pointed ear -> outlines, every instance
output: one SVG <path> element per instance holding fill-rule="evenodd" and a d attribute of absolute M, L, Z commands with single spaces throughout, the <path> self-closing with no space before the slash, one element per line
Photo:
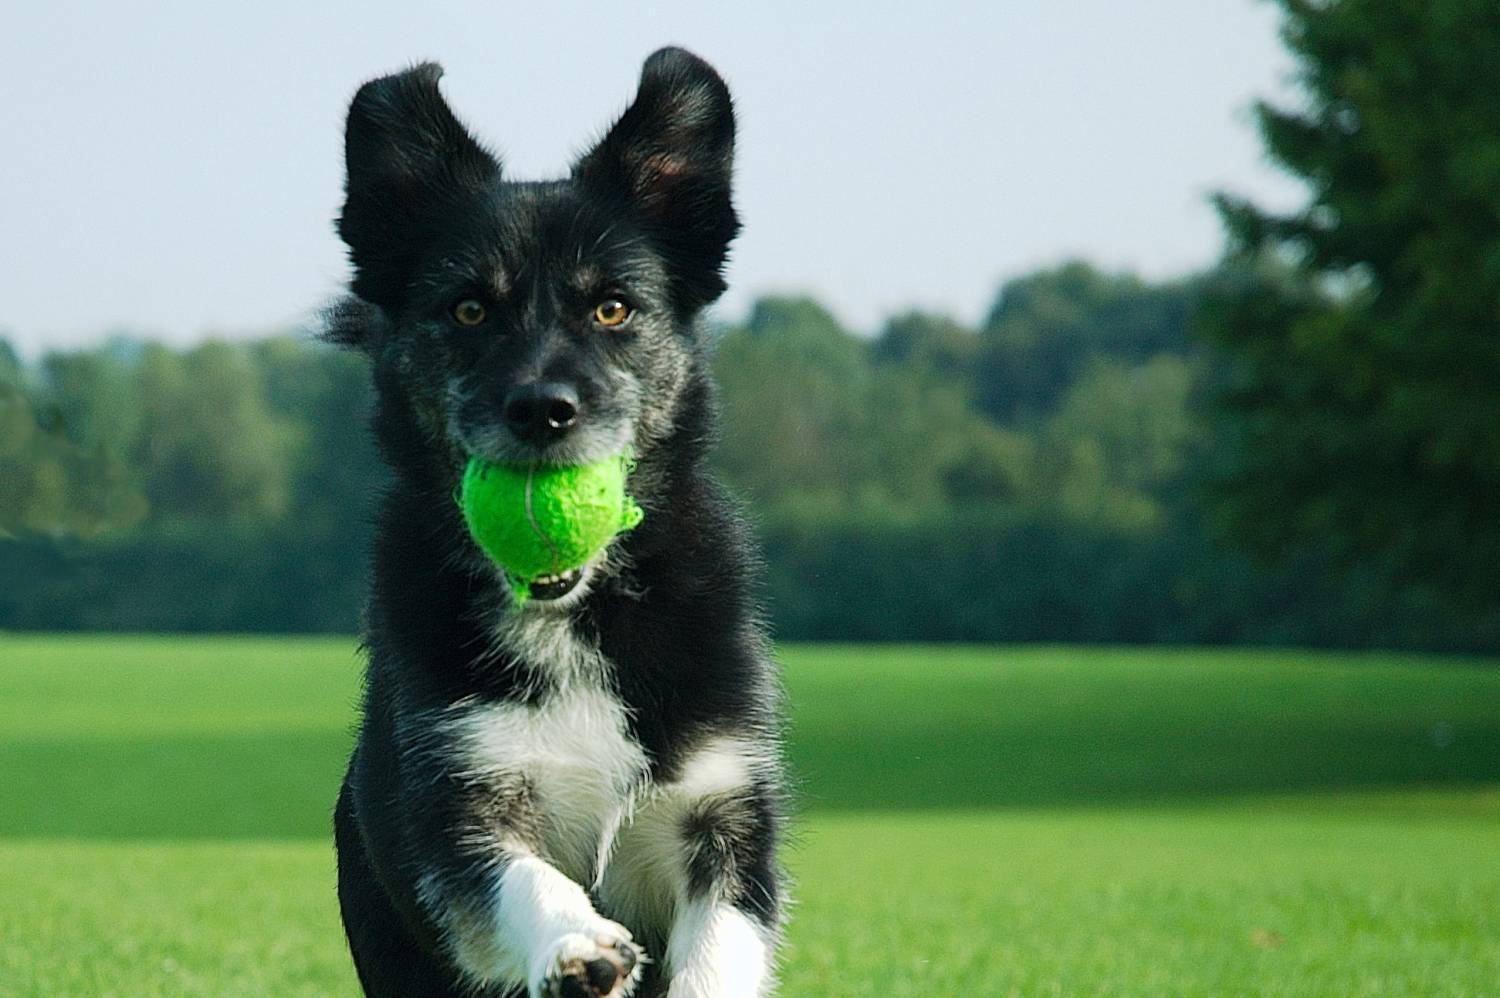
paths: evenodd
<path fill-rule="evenodd" d="M 351 289 L 363 299 L 387 305 L 416 252 L 435 232 L 442 209 L 491 184 L 500 172 L 500 162 L 475 140 L 453 114 L 437 86 L 443 70 L 435 63 L 424 63 L 402 73 L 386 76 L 363 84 L 352 101 L 346 125 L 346 200 L 338 222 L 338 232 L 349 248 L 356 273 Z"/>
<path fill-rule="evenodd" d="M 635 100 L 600 143 L 576 164 L 573 177 L 590 188 L 626 200 L 638 210 L 659 249 L 667 256 L 674 281 L 690 307 L 697 308 L 717 298 L 725 288 L 722 273 L 728 246 L 740 227 L 730 199 L 735 124 L 731 99 L 725 83 L 707 62 L 679 48 L 663 48 L 646 60 Z"/>

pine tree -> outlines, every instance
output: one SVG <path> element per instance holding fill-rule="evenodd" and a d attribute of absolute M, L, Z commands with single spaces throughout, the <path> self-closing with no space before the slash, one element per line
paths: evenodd
<path fill-rule="evenodd" d="M 1491 0 L 1438 0 L 1409 4 L 1375 0 L 1278 0 L 1285 12 L 1284 37 L 1297 58 L 1306 102 L 1294 110 L 1258 105 L 1259 128 L 1271 158 L 1308 183 L 1310 198 L 1304 210 L 1279 216 L 1227 195 L 1217 200 L 1231 240 L 1231 261 L 1245 277 L 1220 288 L 1201 313 L 1201 326 L 1233 359 L 1222 398 L 1228 463 L 1213 489 L 1214 506 L 1231 537 L 1270 554 L 1311 544 L 1330 547 L 1349 563 L 1380 566 L 1485 609 L 1500 606 L 1500 7 Z"/>

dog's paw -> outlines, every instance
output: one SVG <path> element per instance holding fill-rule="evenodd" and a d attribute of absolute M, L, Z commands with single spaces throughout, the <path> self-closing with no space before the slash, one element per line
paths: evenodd
<path fill-rule="evenodd" d="M 532 998 L 629 998 L 640 978 L 644 956 L 622 927 L 606 922 L 594 934 L 570 933 L 559 938 L 549 949 L 531 986 Z"/>

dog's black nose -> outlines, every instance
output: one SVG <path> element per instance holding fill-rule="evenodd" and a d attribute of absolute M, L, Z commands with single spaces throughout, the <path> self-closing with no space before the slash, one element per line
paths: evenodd
<path fill-rule="evenodd" d="M 579 403 L 576 391 L 570 386 L 554 382 L 539 382 L 520 386 L 511 390 L 505 398 L 504 417 L 512 433 L 520 439 L 535 443 L 541 443 L 560 438 L 577 422 L 579 410 Z"/>

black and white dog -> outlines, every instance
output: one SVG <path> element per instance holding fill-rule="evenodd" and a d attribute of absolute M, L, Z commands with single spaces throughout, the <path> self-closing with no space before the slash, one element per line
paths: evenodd
<path fill-rule="evenodd" d="M 347 198 L 337 226 L 353 262 L 352 298 L 334 313 L 329 335 L 368 354 L 377 391 L 374 433 L 395 477 L 378 518 L 366 631 L 369 656 L 362 725 L 336 811 L 340 906 L 359 978 L 369 995 L 747 997 L 768 994 L 784 902 L 776 851 L 782 808 L 779 683 L 753 602 L 755 560 L 738 516 L 703 468 L 715 417 L 700 310 L 720 294 L 727 249 L 739 226 L 730 196 L 734 118 L 727 87 L 710 66 L 684 50 L 663 49 L 646 61 L 635 101 L 564 181 L 512 183 L 444 103 L 435 64 L 369 82 L 354 97 L 346 128 Z M 531 600 L 516 608 L 502 574 L 471 542 L 453 496 L 469 456 L 511 463 L 583 464 L 630 448 L 638 462 L 627 483 L 646 520 L 584 569 L 533 587 Z"/>

